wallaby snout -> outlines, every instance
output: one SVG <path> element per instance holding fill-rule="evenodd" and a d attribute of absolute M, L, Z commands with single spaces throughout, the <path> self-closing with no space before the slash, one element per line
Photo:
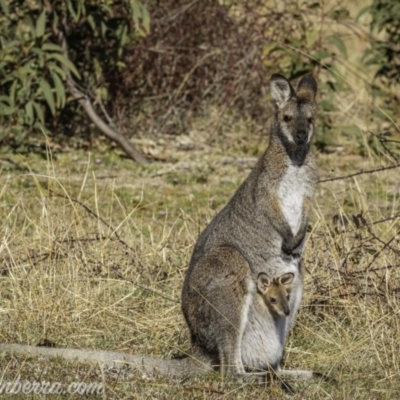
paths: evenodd
<path fill-rule="evenodd" d="M 308 136 L 306 131 L 304 130 L 298 130 L 295 136 L 295 144 L 298 146 L 302 146 L 306 144 Z"/>
<path fill-rule="evenodd" d="M 290 314 L 290 310 L 288 306 L 284 307 L 284 312 L 285 316 L 289 316 Z"/>

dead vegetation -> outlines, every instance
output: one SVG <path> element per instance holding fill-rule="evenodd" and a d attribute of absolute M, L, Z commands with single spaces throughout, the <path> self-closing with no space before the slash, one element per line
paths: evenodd
<path fill-rule="evenodd" d="M 174 150 L 174 156 L 181 162 L 160 164 L 147 167 L 133 166 L 111 154 L 99 162 L 100 157 L 86 159 L 84 153 L 66 154 L 53 161 L 27 160 L 29 174 L 2 173 L 1 198 L 2 229 L 1 262 L 1 341 L 7 342 L 54 345 L 58 347 L 97 348 L 164 357 L 184 355 L 189 348 L 189 336 L 180 311 L 180 292 L 191 249 L 199 232 L 216 211 L 223 205 L 251 167 L 240 162 L 248 153 L 246 149 L 231 152 L 231 160 L 203 142 L 201 150 Z M 399 239 L 397 170 L 393 169 L 347 179 L 320 183 L 305 258 L 307 270 L 303 306 L 287 346 L 286 367 L 315 369 L 331 375 L 341 383 L 295 384 L 297 399 L 312 396 L 323 399 L 329 392 L 333 398 L 391 398 L 398 389 L 397 347 L 400 339 L 397 314 L 399 271 L 398 265 Z M 174 386 L 166 381 L 148 381 L 127 371 L 121 374 L 54 361 L 15 358 L 2 354 L 3 381 L 16 378 L 68 382 L 76 380 L 105 382 L 108 397 L 193 397 L 228 398 L 233 395 L 248 399 L 258 395 L 282 396 L 279 385 L 266 388 L 235 385 L 220 382 L 218 377 L 182 382 Z M 335 155 L 320 155 L 321 177 Z M 71 155 L 77 171 L 70 171 Z M 226 150 L 234 146 L 230 140 L 223 146 Z M 213 163 L 215 171 L 205 174 Z M 367 163 L 372 167 L 377 160 L 371 159 Z"/>

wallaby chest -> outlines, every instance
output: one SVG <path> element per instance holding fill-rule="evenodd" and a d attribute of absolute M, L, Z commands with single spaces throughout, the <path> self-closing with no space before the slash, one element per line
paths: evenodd
<path fill-rule="evenodd" d="M 308 173 L 305 166 L 300 166 L 289 165 L 286 170 L 278 187 L 278 197 L 283 215 L 291 229 L 293 235 L 296 235 L 300 228 L 303 217 L 303 211 L 304 201 L 307 196 L 310 196 L 310 189 Z"/>

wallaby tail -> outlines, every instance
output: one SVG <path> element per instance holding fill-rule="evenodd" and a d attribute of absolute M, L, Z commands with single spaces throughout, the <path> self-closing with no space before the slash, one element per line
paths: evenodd
<path fill-rule="evenodd" d="M 189 356 L 183 359 L 171 359 L 165 360 L 144 356 L 132 355 L 119 352 L 97 350 L 42 347 L 16 344 L 0 343 L 0 352 L 8 352 L 12 354 L 26 356 L 39 356 L 51 358 L 55 358 L 59 357 L 65 360 L 91 364 L 99 364 L 107 368 L 114 368 L 119 369 L 126 367 L 138 372 L 147 377 L 184 377 L 198 375 L 205 375 L 213 371 L 210 361 L 206 359 L 202 360 L 199 358 Z"/>

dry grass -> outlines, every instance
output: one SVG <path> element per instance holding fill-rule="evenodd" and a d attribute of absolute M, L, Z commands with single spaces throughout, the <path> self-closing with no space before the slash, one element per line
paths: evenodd
<path fill-rule="evenodd" d="M 176 162 L 139 167 L 110 154 L 89 156 L 81 152 L 59 154 L 57 160 L 28 159 L 22 162 L 32 172 L 24 173 L 1 171 L 1 226 L 3 237 L 1 248 L 1 341 L 35 344 L 47 340 L 61 347 L 110 349 L 166 357 L 187 352 L 189 348 L 189 335 L 180 311 L 180 292 L 191 249 L 198 234 L 248 173 L 254 159 L 247 156 L 252 152 L 238 132 L 217 146 L 198 141 L 190 151 L 179 149 L 181 142 L 157 147 Z M 399 287 L 398 256 L 399 251 L 398 220 L 363 226 L 397 214 L 399 207 L 398 171 L 392 170 L 350 179 L 319 184 L 305 259 L 308 271 L 303 306 L 287 344 L 286 367 L 311 368 L 328 373 L 337 379 L 338 384 L 296 383 L 294 398 L 392 398 L 399 389 L 398 348 L 399 338 L 397 307 Z M 11 380 L 20 374 L 22 379 L 69 382 L 79 380 L 88 382 L 106 381 L 107 397 L 122 398 L 253 398 L 261 395 L 276 398 L 285 396 L 278 386 L 267 388 L 220 383 L 219 378 L 181 382 L 172 385 L 167 381 L 147 381 L 136 375 L 119 376 L 93 368 L 68 364 L 60 360 L 27 360 L 2 355 L 3 380 Z M 360 166 L 377 166 L 376 160 L 342 156 L 342 165 L 350 172 Z M 320 155 L 321 176 L 338 155 Z M 347 216 L 350 220 L 347 226 L 332 222 L 334 215 Z M 364 220 L 359 216 L 360 228 L 356 227 L 351 217 L 362 212 Z M 353 169 L 346 168 L 346 162 L 352 163 Z M 225 156 L 232 147 L 231 158 Z"/>
<path fill-rule="evenodd" d="M 180 291 L 191 251 L 199 233 L 231 195 L 250 170 L 255 158 L 266 146 L 263 139 L 249 132 L 247 123 L 216 112 L 217 118 L 196 120 L 187 136 L 159 138 L 140 142 L 142 148 L 166 161 L 139 167 L 113 153 L 100 152 L 90 155 L 77 151 L 60 153 L 54 160 L 49 150 L 46 161 L 33 155 L 26 159 L 10 156 L 16 169 L 2 168 L 0 175 L 0 215 L 2 238 L 0 246 L 0 341 L 33 344 L 48 341 L 60 347 L 109 349 L 165 357 L 185 353 L 190 349 L 189 335 L 180 310 Z M 400 390 L 399 351 L 400 336 L 398 312 L 400 272 L 399 218 L 392 218 L 399 215 L 399 171 L 395 169 L 318 185 L 305 259 L 307 270 L 303 306 L 287 343 L 286 368 L 314 369 L 332 375 L 338 383 L 294 383 L 294 399 L 393 399 Z M 83 365 L 68 364 L 61 360 L 24 359 L 2 354 L 2 380 L 10 381 L 20 375 L 21 379 L 59 381 L 66 385 L 71 381 L 106 382 L 106 398 L 207 398 L 220 399 L 283 398 L 287 396 L 276 383 L 269 388 L 220 382 L 219 377 L 181 382 L 147 380 L 128 371 L 120 375 Z M 363 70 L 361 77 L 355 51 L 353 57 L 343 63 L 343 73 L 353 91 L 337 96 L 338 110 L 331 115 L 335 122 L 357 125 L 360 132 L 357 138 L 344 134 L 338 139 L 342 147 L 332 154 L 318 155 L 321 177 L 345 174 L 389 164 L 387 153 L 377 156 L 368 146 L 368 130 L 379 131 L 379 123 L 367 117 L 375 106 L 362 85 L 372 72 Z M 396 130 L 396 122 L 387 121 Z"/>

